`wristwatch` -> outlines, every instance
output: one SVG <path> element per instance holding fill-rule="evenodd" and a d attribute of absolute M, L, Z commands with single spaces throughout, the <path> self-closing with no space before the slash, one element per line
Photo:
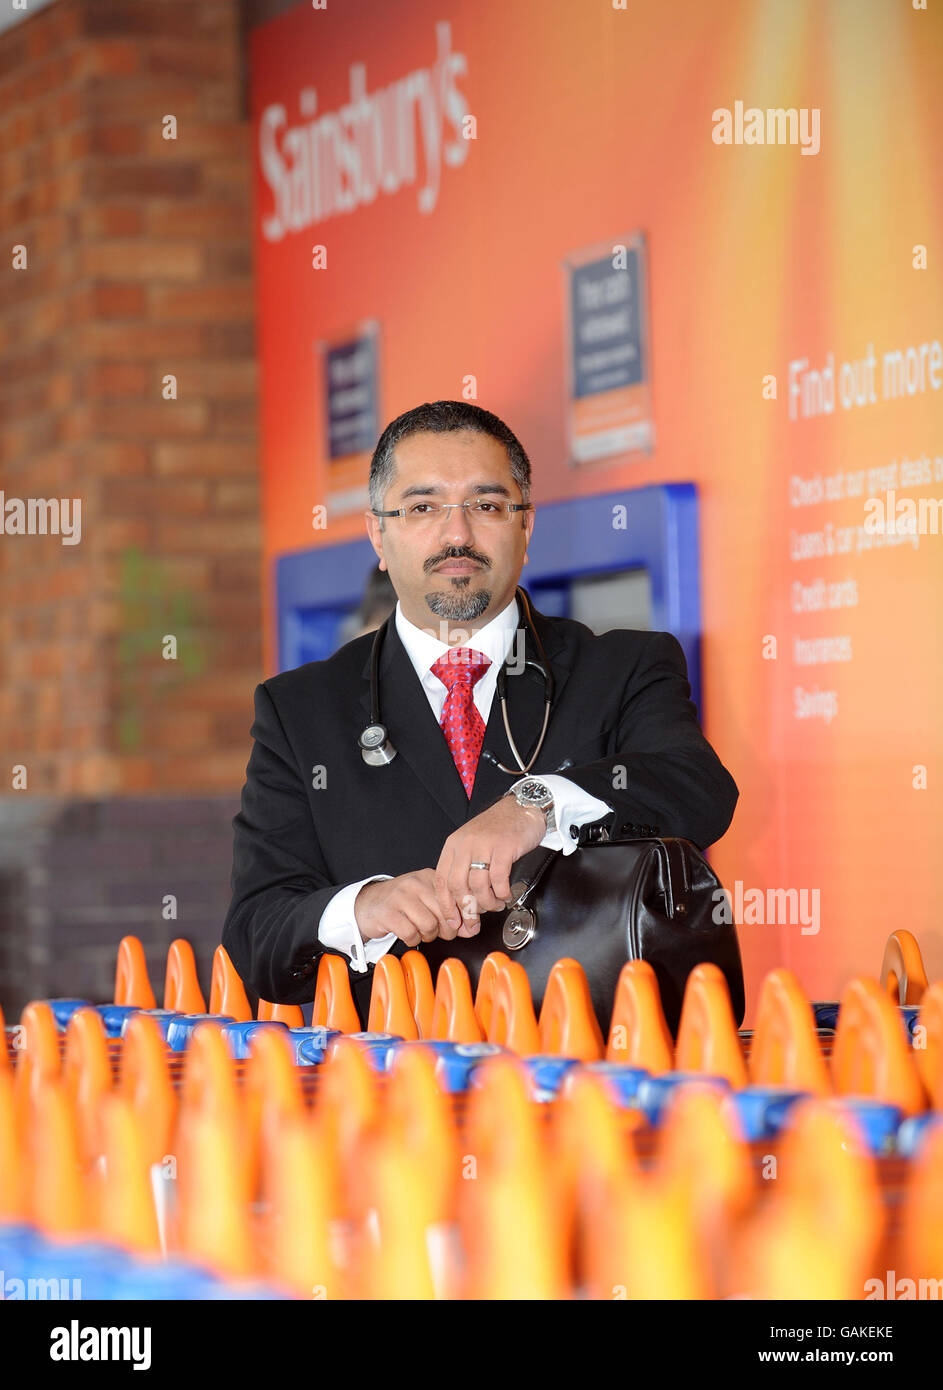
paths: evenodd
<path fill-rule="evenodd" d="M 553 794 L 543 782 L 529 778 L 511 787 L 505 795 L 515 797 L 519 805 L 538 809 L 545 813 L 547 832 L 557 829 L 554 809 Z"/>

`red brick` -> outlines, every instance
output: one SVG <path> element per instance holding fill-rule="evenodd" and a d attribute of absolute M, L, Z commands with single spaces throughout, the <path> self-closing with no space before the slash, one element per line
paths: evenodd
<path fill-rule="evenodd" d="M 216 484 L 213 494 L 212 503 L 214 510 L 222 512 L 244 512 L 257 515 L 260 507 L 260 488 L 257 478 L 248 478 L 244 479 L 228 480 Z"/>
<path fill-rule="evenodd" d="M 87 7 L 83 32 L 92 37 L 126 37 L 132 35 L 165 35 L 180 32 L 186 33 L 188 28 L 206 7 L 205 2 L 195 11 L 190 0 L 134 0 L 134 4 L 128 4 L 127 0 L 95 0 L 94 5 Z"/>
<path fill-rule="evenodd" d="M 96 797 L 114 795 L 119 791 L 121 784 L 121 768 L 117 757 L 96 752 L 90 755 L 77 757 L 63 771 L 61 779 L 64 784 L 61 789 L 63 794 Z"/>
<path fill-rule="evenodd" d="M 74 392 L 74 378 L 70 372 L 63 371 L 56 374 L 47 381 L 45 388 L 45 409 L 53 411 L 62 410 L 72 403 Z"/>
<path fill-rule="evenodd" d="M 41 100 L 52 93 L 74 84 L 77 78 L 80 59 L 77 49 L 55 53 L 48 60 L 28 66 L 21 76 L 18 85 L 19 101 L 26 103 Z"/>
<path fill-rule="evenodd" d="M 94 199 L 115 195 L 146 198 L 152 196 L 188 197 L 201 191 L 203 180 L 203 169 L 198 163 L 176 164 L 159 164 L 136 160 L 131 162 L 90 163 L 83 173 L 82 191 L 85 198 Z"/>
<path fill-rule="evenodd" d="M 96 424 L 95 412 L 88 402 L 81 402 L 67 413 L 57 418 L 55 438 L 59 443 L 74 443 L 88 438 L 93 434 Z"/>
<path fill-rule="evenodd" d="M 210 492 L 210 483 L 199 479 L 132 479 L 117 478 L 110 480 L 103 497 L 102 515 L 117 516 L 145 511 L 153 515 L 176 516 L 197 516 L 206 513 Z"/>
<path fill-rule="evenodd" d="M 8 384 L 27 380 L 34 374 L 43 374 L 59 364 L 61 360 L 60 343 L 48 340 L 33 345 L 27 350 L 19 350 L 8 354 L 3 364 L 3 378 Z"/>
<path fill-rule="evenodd" d="M 206 249 L 206 274 L 205 278 L 207 282 L 241 280 L 251 282 L 253 267 L 252 253 L 248 240 L 251 235 L 250 219 L 247 212 L 231 216 L 233 223 L 240 229 L 244 242 L 231 244 L 211 245 Z"/>
<path fill-rule="evenodd" d="M 56 418 L 47 415 L 32 418 L 22 422 L 9 424 L 0 430 L 0 454 L 12 459 L 21 454 L 32 455 L 56 442 L 58 437 Z"/>
<path fill-rule="evenodd" d="M 213 402 L 213 420 L 211 431 L 216 438 L 225 439 L 234 437 L 244 439 L 254 439 L 258 431 L 258 404 L 254 393 L 244 397 L 234 398 L 225 402 Z"/>
<path fill-rule="evenodd" d="M 62 131 L 53 136 L 38 154 L 34 157 L 52 167 L 71 164 L 87 157 L 90 147 L 90 133 L 86 129 Z"/>
<path fill-rule="evenodd" d="M 35 177 L 35 169 L 27 152 L 20 148 L 15 148 L 0 160 L 0 185 L 7 191 L 21 188 Z"/>
<path fill-rule="evenodd" d="M 215 247 L 221 242 L 236 240 L 240 243 L 246 239 L 250 220 L 235 215 L 230 201 L 209 202 L 202 197 L 199 202 L 183 203 L 177 201 L 149 200 L 146 210 L 148 232 L 156 238 L 173 237 L 199 238 L 212 241 L 213 247 L 207 249 L 211 258 L 215 258 Z"/>
<path fill-rule="evenodd" d="M 218 197 L 228 198 L 239 205 L 248 207 L 250 190 L 251 163 L 247 155 L 237 159 L 208 161 L 204 168 L 204 188 L 207 196 L 211 198 Z"/>
<path fill-rule="evenodd" d="M 24 25 L 20 24 L 6 30 L 3 34 L 0 46 L 0 80 L 4 80 L 10 76 L 22 71 L 26 65 L 28 57 L 27 38 Z"/>
<path fill-rule="evenodd" d="M 60 332 L 66 323 L 65 305 L 62 300 L 48 299 L 31 307 L 29 312 L 21 322 L 19 328 L 19 347 L 53 336 Z"/>
<path fill-rule="evenodd" d="M 93 534 L 95 542 L 105 551 L 119 551 L 131 547 L 149 548 L 154 537 L 150 519 L 95 519 Z"/>
<path fill-rule="evenodd" d="M 158 762 L 155 769 L 155 788 L 162 790 L 178 790 L 182 787 L 199 788 L 204 794 L 221 793 L 231 793 L 234 786 L 240 786 L 245 778 L 245 747 L 203 754 L 189 754 L 184 758 L 165 757 Z"/>
<path fill-rule="evenodd" d="M 93 78 L 118 78 L 136 76 L 142 69 L 142 46 L 132 39 L 122 38 L 85 40 L 80 46 L 75 59 L 74 72 L 83 81 Z"/>
<path fill-rule="evenodd" d="M 71 225 L 72 216 L 62 213 L 42 220 L 29 235 L 29 243 L 31 254 L 43 259 L 59 251 L 74 240 L 74 231 Z"/>
<path fill-rule="evenodd" d="M 36 109 L 37 130 L 44 134 L 54 134 L 78 121 L 84 114 L 83 96 L 80 88 L 75 88 L 58 92 Z"/>
<path fill-rule="evenodd" d="M 83 323 L 89 320 L 114 319 L 141 319 L 146 311 L 146 291 L 142 285 L 107 284 L 90 286 L 73 295 L 70 305 L 70 322 Z"/>
<path fill-rule="evenodd" d="M 45 390 L 43 380 L 33 380 L 14 386 L 0 380 L 0 417 L 6 421 L 21 420 L 40 413 L 45 406 Z"/>
<path fill-rule="evenodd" d="M 29 657 L 29 673 L 32 678 L 39 678 L 50 677 L 56 680 L 61 680 L 63 672 L 63 654 L 61 648 L 44 646 L 31 649 Z"/>
<path fill-rule="evenodd" d="M 136 439 L 142 437 L 169 439 L 205 434 L 209 418 L 208 408 L 202 402 L 166 401 L 157 400 L 153 404 L 143 403 L 110 402 L 99 412 L 99 428 L 103 437 Z"/>
<path fill-rule="evenodd" d="M 204 248 L 197 243 L 185 241 L 154 242 L 143 239 L 124 242 L 114 241 L 91 243 L 81 249 L 79 273 L 85 276 L 124 280 L 195 282 L 201 280 L 204 267 Z"/>
<path fill-rule="evenodd" d="M 0 121 L 0 139 L 6 149 L 22 149 L 36 139 L 39 133 L 37 108 L 18 108 L 12 110 L 6 120 Z M 0 40 L 0 51 L 3 51 L 3 44 Z"/>
<path fill-rule="evenodd" d="M 120 83 L 108 78 L 91 78 L 83 89 L 84 107 L 90 117 L 103 117 L 123 121 L 139 119 L 159 123 L 164 114 L 173 113 L 179 118 L 202 112 L 204 100 L 200 84 L 189 81 L 150 78 L 143 75 L 129 83 Z"/>
<path fill-rule="evenodd" d="M 209 748 L 217 746 L 213 737 L 213 720 L 210 714 L 194 711 L 188 706 L 185 719 L 181 719 L 178 710 L 172 709 L 166 718 L 161 718 L 158 711 L 150 726 L 148 744 L 162 754 L 167 753 L 181 755 L 192 753 L 202 754 Z"/>
<path fill-rule="evenodd" d="M 234 43 L 212 39 L 199 39 L 185 33 L 175 37 L 158 37 L 143 47 L 146 72 L 160 76 L 182 76 L 199 79 L 210 77 L 228 77 L 232 72 L 237 56 Z"/>
<path fill-rule="evenodd" d="M 164 360 L 170 357 L 176 363 L 204 356 L 206 344 L 201 329 L 186 324 L 116 323 L 87 323 L 75 331 L 74 348 L 77 355 L 97 360 L 123 360 L 129 355 L 139 358 Z"/>
<path fill-rule="evenodd" d="M 148 127 L 144 137 L 146 155 L 156 159 L 199 159 L 214 162 L 220 159 L 241 162 L 245 168 L 250 168 L 253 143 L 250 129 L 246 123 L 229 121 L 212 122 L 190 119 L 178 121 L 177 139 L 165 139 L 161 125 Z"/>
<path fill-rule="evenodd" d="M 63 47 L 72 40 L 78 38 L 84 31 L 84 7 L 74 3 L 58 3 L 42 11 L 42 23 L 56 46 Z"/>
<path fill-rule="evenodd" d="M 153 286 L 150 293 L 150 309 L 152 317 L 166 321 L 186 319 L 209 320 L 218 326 L 223 323 L 251 318 L 254 307 L 254 287 L 250 284 L 236 286 L 206 286 L 179 289 Z"/>
<path fill-rule="evenodd" d="M 41 217 L 61 212 L 65 206 L 78 202 L 81 195 L 82 173 L 80 167 L 67 169 L 38 180 L 24 191 L 6 196 L 0 205 L 0 217 L 8 229 Z"/>
<path fill-rule="evenodd" d="M 209 440 L 197 443 L 160 443 L 154 449 L 154 463 L 157 474 L 193 473 L 204 476 L 258 476 L 258 447 L 253 443 L 224 443 Z"/>
<path fill-rule="evenodd" d="M 153 389 L 156 377 L 154 370 L 146 366 L 123 363 L 94 365 L 82 371 L 80 378 L 80 390 L 83 397 L 90 398 L 101 397 L 144 396 Z"/>
<path fill-rule="evenodd" d="M 149 471 L 149 458 L 147 448 L 141 444 L 101 440 L 97 440 L 88 447 L 86 469 L 91 471 L 92 467 L 99 478 L 111 478 L 115 476 L 144 475 Z M 86 446 L 79 446 L 80 452 L 86 453 Z"/>
<path fill-rule="evenodd" d="M 236 632 L 244 631 L 249 624 L 256 621 L 261 612 L 261 604 L 258 600 L 258 586 L 256 585 L 252 590 L 224 594 L 216 592 L 205 595 L 202 601 L 213 626 L 221 631 L 230 630 Z"/>
<path fill-rule="evenodd" d="M 254 323 L 249 317 L 246 321 L 221 324 L 210 322 L 202 325 L 207 356 L 229 360 L 255 358 L 256 339 Z"/>
<path fill-rule="evenodd" d="M 142 232 L 144 227 L 145 210 L 138 205 L 98 203 L 81 209 L 79 213 L 79 233 L 82 239 L 89 239 L 133 236 Z"/>
<path fill-rule="evenodd" d="M 87 137 L 90 152 L 95 155 L 120 156 L 137 156 L 143 151 L 145 143 L 145 130 L 141 124 L 108 124 L 97 126 L 90 131 Z"/>
<path fill-rule="evenodd" d="M 208 120 L 215 121 L 240 119 L 242 115 L 242 100 L 238 86 L 231 81 L 207 82 L 200 84 L 199 115 Z M 233 58 L 233 70 L 238 66 L 238 57 Z"/>
<path fill-rule="evenodd" d="M 11 271 L 5 279 L 7 304 L 12 306 L 43 297 L 59 289 L 62 275 L 58 262 L 48 260 L 45 264 L 32 255 L 29 240 L 21 243 L 27 247 L 28 268 L 24 270 Z"/>
<path fill-rule="evenodd" d="M 209 518 L 197 521 L 157 517 L 155 520 L 155 538 L 158 551 L 172 553 L 201 553 L 208 549 L 217 554 L 229 551 L 258 550 L 261 524 L 259 518 Z"/>
<path fill-rule="evenodd" d="M 254 402 L 257 389 L 258 370 L 255 360 L 238 362 L 225 362 L 201 361 L 188 366 L 185 372 L 180 375 L 180 392 L 186 391 L 187 396 L 205 398 L 216 401 L 249 398 Z"/>

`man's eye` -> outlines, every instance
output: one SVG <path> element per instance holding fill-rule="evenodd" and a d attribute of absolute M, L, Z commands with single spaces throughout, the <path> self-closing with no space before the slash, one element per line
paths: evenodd
<path fill-rule="evenodd" d="M 434 509 L 434 504 L 422 503 L 415 504 L 412 504 L 409 509 L 411 515 L 422 515 L 427 514 L 430 509 Z"/>
<path fill-rule="evenodd" d="M 500 505 L 496 503 L 487 501 L 479 501 L 476 505 L 475 511 L 485 511 L 496 512 L 500 509 Z"/>

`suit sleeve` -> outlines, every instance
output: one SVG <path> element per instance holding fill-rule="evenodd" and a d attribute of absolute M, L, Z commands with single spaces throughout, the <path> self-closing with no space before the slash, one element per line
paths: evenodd
<path fill-rule="evenodd" d="M 251 731 L 254 742 L 247 768 L 240 810 L 233 820 L 234 839 L 231 902 L 223 928 L 222 941 L 243 981 L 261 998 L 274 1003 L 303 1003 L 312 999 L 316 961 L 325 949 L 317 934 L 321 916 L 329 901 L 346 885 L 331 882 L 321 853 L 302 776 L 269 692 L 263 683 L 255 690 L 255 718 Z"/>
<path fill-rule="evenodd" d="M 671 633 L 656 633 L 626 689 L 617 729 L 615 753 L 609 757 L 566 769 L 566 776 L 592 795 L 615 806 L 614 813 L 599 822 L 612 833 L 650 833 L 687 838 L 702 850 L 722 837 L 730 824 L 739 794 L 737 785 L 701 731 L 691 694 L 683 648 Z"/>

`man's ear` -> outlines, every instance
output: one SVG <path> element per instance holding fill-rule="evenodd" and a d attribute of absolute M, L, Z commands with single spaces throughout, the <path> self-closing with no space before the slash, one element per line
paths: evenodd
<path fill-rule="evenodd" d="M 379 569 L 382 571 L 387 569 L 383 553 L 383 537 L 382 520 L 369 511 L 364 513 L 364 515 L 368 537 L 377 555 Z"/>

